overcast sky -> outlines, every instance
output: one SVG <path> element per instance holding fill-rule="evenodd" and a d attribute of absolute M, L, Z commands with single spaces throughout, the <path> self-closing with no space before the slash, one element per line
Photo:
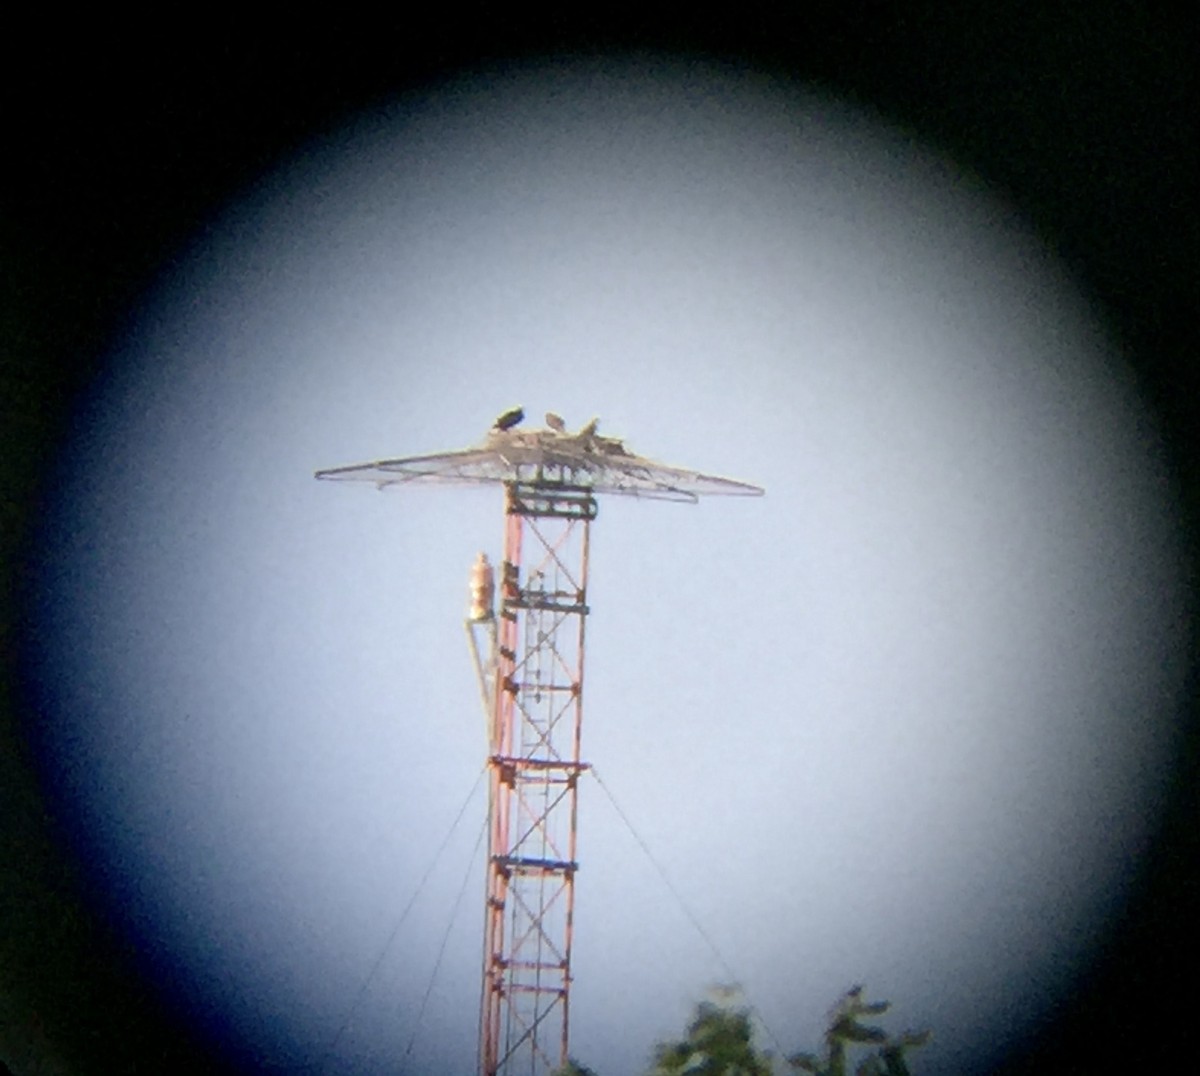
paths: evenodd
<path fill-rule="evenodd" d="M 144 304 L 81 424 L 44 557 L 42 637 L 60 703 L 51 734 L 106 886 L 140 940 L 172 969 L 191 1005 L 285 1072 L 319 1060 L 354 1009 L 329 1064 L 331 1072 L 471 1072 L 475 1054 L 482 922 L 481 785 L 391 947 L 383 947 L 471 789 L 485 757 L 483 722 L 463 631 L 469 567 L 480 548 L 498 560 L 503 522 L 499 490 L 375 490 L 314 482 L 316 468 L 469 446 L 507 406 L 600 424 L 637 454 L 766 486 L 767 496 L 685 505 L 606 499 L 593 531 L 584 750 L 785 1049 L 815 1048 L 826 1009 L 853 982 L 896 1003 L 890 1027 L 933 1027 L 921 1070 L 935 1076 L 985 1066 L 978 1048 L 1025 1032 L 1096 952 L 1152 832 L 1174 733 L 1167 719 L 1183 672 L 1176 539 L 1156 432 L 1088 301 L 1007 205 L 926 147 L 839 104 L 713 69 L 643 62 L 545 67 L 451 84 L 382 109 L 324 140 L 212 221 Z M 606 1076 L 633 1076 L 725 970 L 595 783 L 582 785 L 571 1052 Z M 421 1023 L 415 1019 L 446 930 L 449 940 Z"/>

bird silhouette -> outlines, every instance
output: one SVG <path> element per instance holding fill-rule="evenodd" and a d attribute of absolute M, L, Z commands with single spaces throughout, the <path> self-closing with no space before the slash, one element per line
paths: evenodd
<path fill-rule="evenodd" d="M 510 409 L 502 413 L 495 421 L 493 429 L 504 431 L 510 429 L 520 423 L 525 418 L 523 408 L 518 406 Z"/>

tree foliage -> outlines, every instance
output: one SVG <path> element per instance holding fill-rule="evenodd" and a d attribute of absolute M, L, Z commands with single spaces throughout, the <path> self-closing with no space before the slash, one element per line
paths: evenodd
<path fill-rule="evenodd" d="M 649 1076 L 764 1076 L 771 1076 L 772 1070 L 769 1060 L 755 1049 L 749 1011 L 740 1009 L 733 1009 L 709 1002 L 699 1004 L 683 1040 L 661 1044 L 656 1048 L 654 1064 Z"/>
<path fill-rule="evenodd" d="M 598 1076 L 595 1072 L 574 1059 L 569 1059 L 566 1065 L 562 1066 L 554 1072 L 553 1076 Z"/>
<path fill-rule="evenodd" d="M 718 1002 L 706 1001 L 698 1005 L 682 1039 L 658 1044 L 648 1076 L 774 1076 L 778 1059 L 754 1046 L 750 1009 L 735 1007 L 731 1002 L 737 988 L 725 988 L 717 992 Z M 841 997 L 830 1013 L 822 1054 L 797 1053 L 785 1058 L 788 1071 L 823 1076 L 912 1076 L 906 1053 L 927 1043 L 931 1033 L 906 1031 L 894 1036 L 873 1024 L 864 1023 L 861 1018 L 879 1016 L 889 1011 L 890 1003 L 865 1001 L 862 986 L 855 986 Z M 591 1070 L 572 1060 L 553 1076 L 597 1076 Z"/>
<path fill-rule="evenodd" d="M 828 1030 L 825 1035 L 825 1049 L 822 1056 L 800 1052 L 787 1059 L 793 1071 L 810 1073 L 816 1076 L 847 1076 L 850 1047 L 869 1045 L 875 1048 L 859 1059 L 853 1071 L 854 1076 L 912 1076 L 906 1057 L 907 1050 L 926 1044 L 930 1035 L 929 1031 L 916 1032 L 906 1031 L 897 1036 L 890 1036 L 881 1028 L 861 1023 L 860 1017 L 882 1015 L 890 1006 L 889 1002 L 868 1002 L 863 999 L 862 985 L 853 988 L 842 997 L 831 1012 Z"/>

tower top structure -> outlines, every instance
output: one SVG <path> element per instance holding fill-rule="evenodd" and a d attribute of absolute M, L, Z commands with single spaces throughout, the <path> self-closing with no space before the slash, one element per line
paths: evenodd
<path fill-rule="evenodd" d="M 578 779 L 590 766 L 581 758 L 585 622 L 590 612 L 588 589 L 589 533 L 600 493 L 693 503 L 706 495 L 755 496 L 765 492 L 758 486 L 659 463 L 628 451 L 621 439 L 599 435 L 597 418 L 571 433 L 560 416 L 547 412 L 545 428 L 520 428 L 526 414 L 520 406 L 503 411 L 477 446 L 443 453 L 375 461 L 316 472 L 319 479 L 369 482 L 381 489 L 414 485 L 501 485 L 505 496 L 504 552 L 497 574 L 482 552 L 471 569 L 471 604 L 466 624 L 486 719 L 489 781 L 489 823 L 480 1022 L 480 1076 L 545 1076 L 568 1062 L 577 847 Z"/>
<path fill-rule="evenodd" d="M 599 419 L 593 419 L 576 432 L 568 432 L 561 418 L 548 412 L 546 428 L 518 428 L 524 416 L 520 407 L 502 413 L 479 446 L 435 454 L 381 460 L 318 471 L 318 479 L 373 482 L 379 489 L 412 484 L 505 484 L 568 489 L 595 494 L 610 494 L 695 503 L 701 495 L 755 496 L 764 494 L 762 487 L 664 464 L 629 452 L 622 440 L 598 434 Z"/>

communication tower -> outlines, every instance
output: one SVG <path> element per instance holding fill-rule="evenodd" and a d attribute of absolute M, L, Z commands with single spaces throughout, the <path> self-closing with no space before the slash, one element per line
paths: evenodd
<path fill-rule="evenodd" d="M 599 435 L 596 419 L 571 434 L 557 415 L 547 413 L 545 429 L 518 429 L 525 413 L 518 407 L 501 414 L 480 447 L 446 453 L 373 462 L 316 472 L 319 479 L 371 481 L 381 489 L 410 484 L 494 484 L 504 488 L 504 547 L 498 575 L 482 552 L 471 571 L 471 604 L 466 624 L 486 717 L 489 781 L 489 825 L 478 1065 L 482 1076 L 544 1076 L 567 1062 L 577 841 L 577 781 L 588 765 L 581 757 L 589 536 L 599 493 L 695 503 L 701 495 L 762 495 L 758 486 L 663 465 L 629 453 L 620 440 Z"/>

